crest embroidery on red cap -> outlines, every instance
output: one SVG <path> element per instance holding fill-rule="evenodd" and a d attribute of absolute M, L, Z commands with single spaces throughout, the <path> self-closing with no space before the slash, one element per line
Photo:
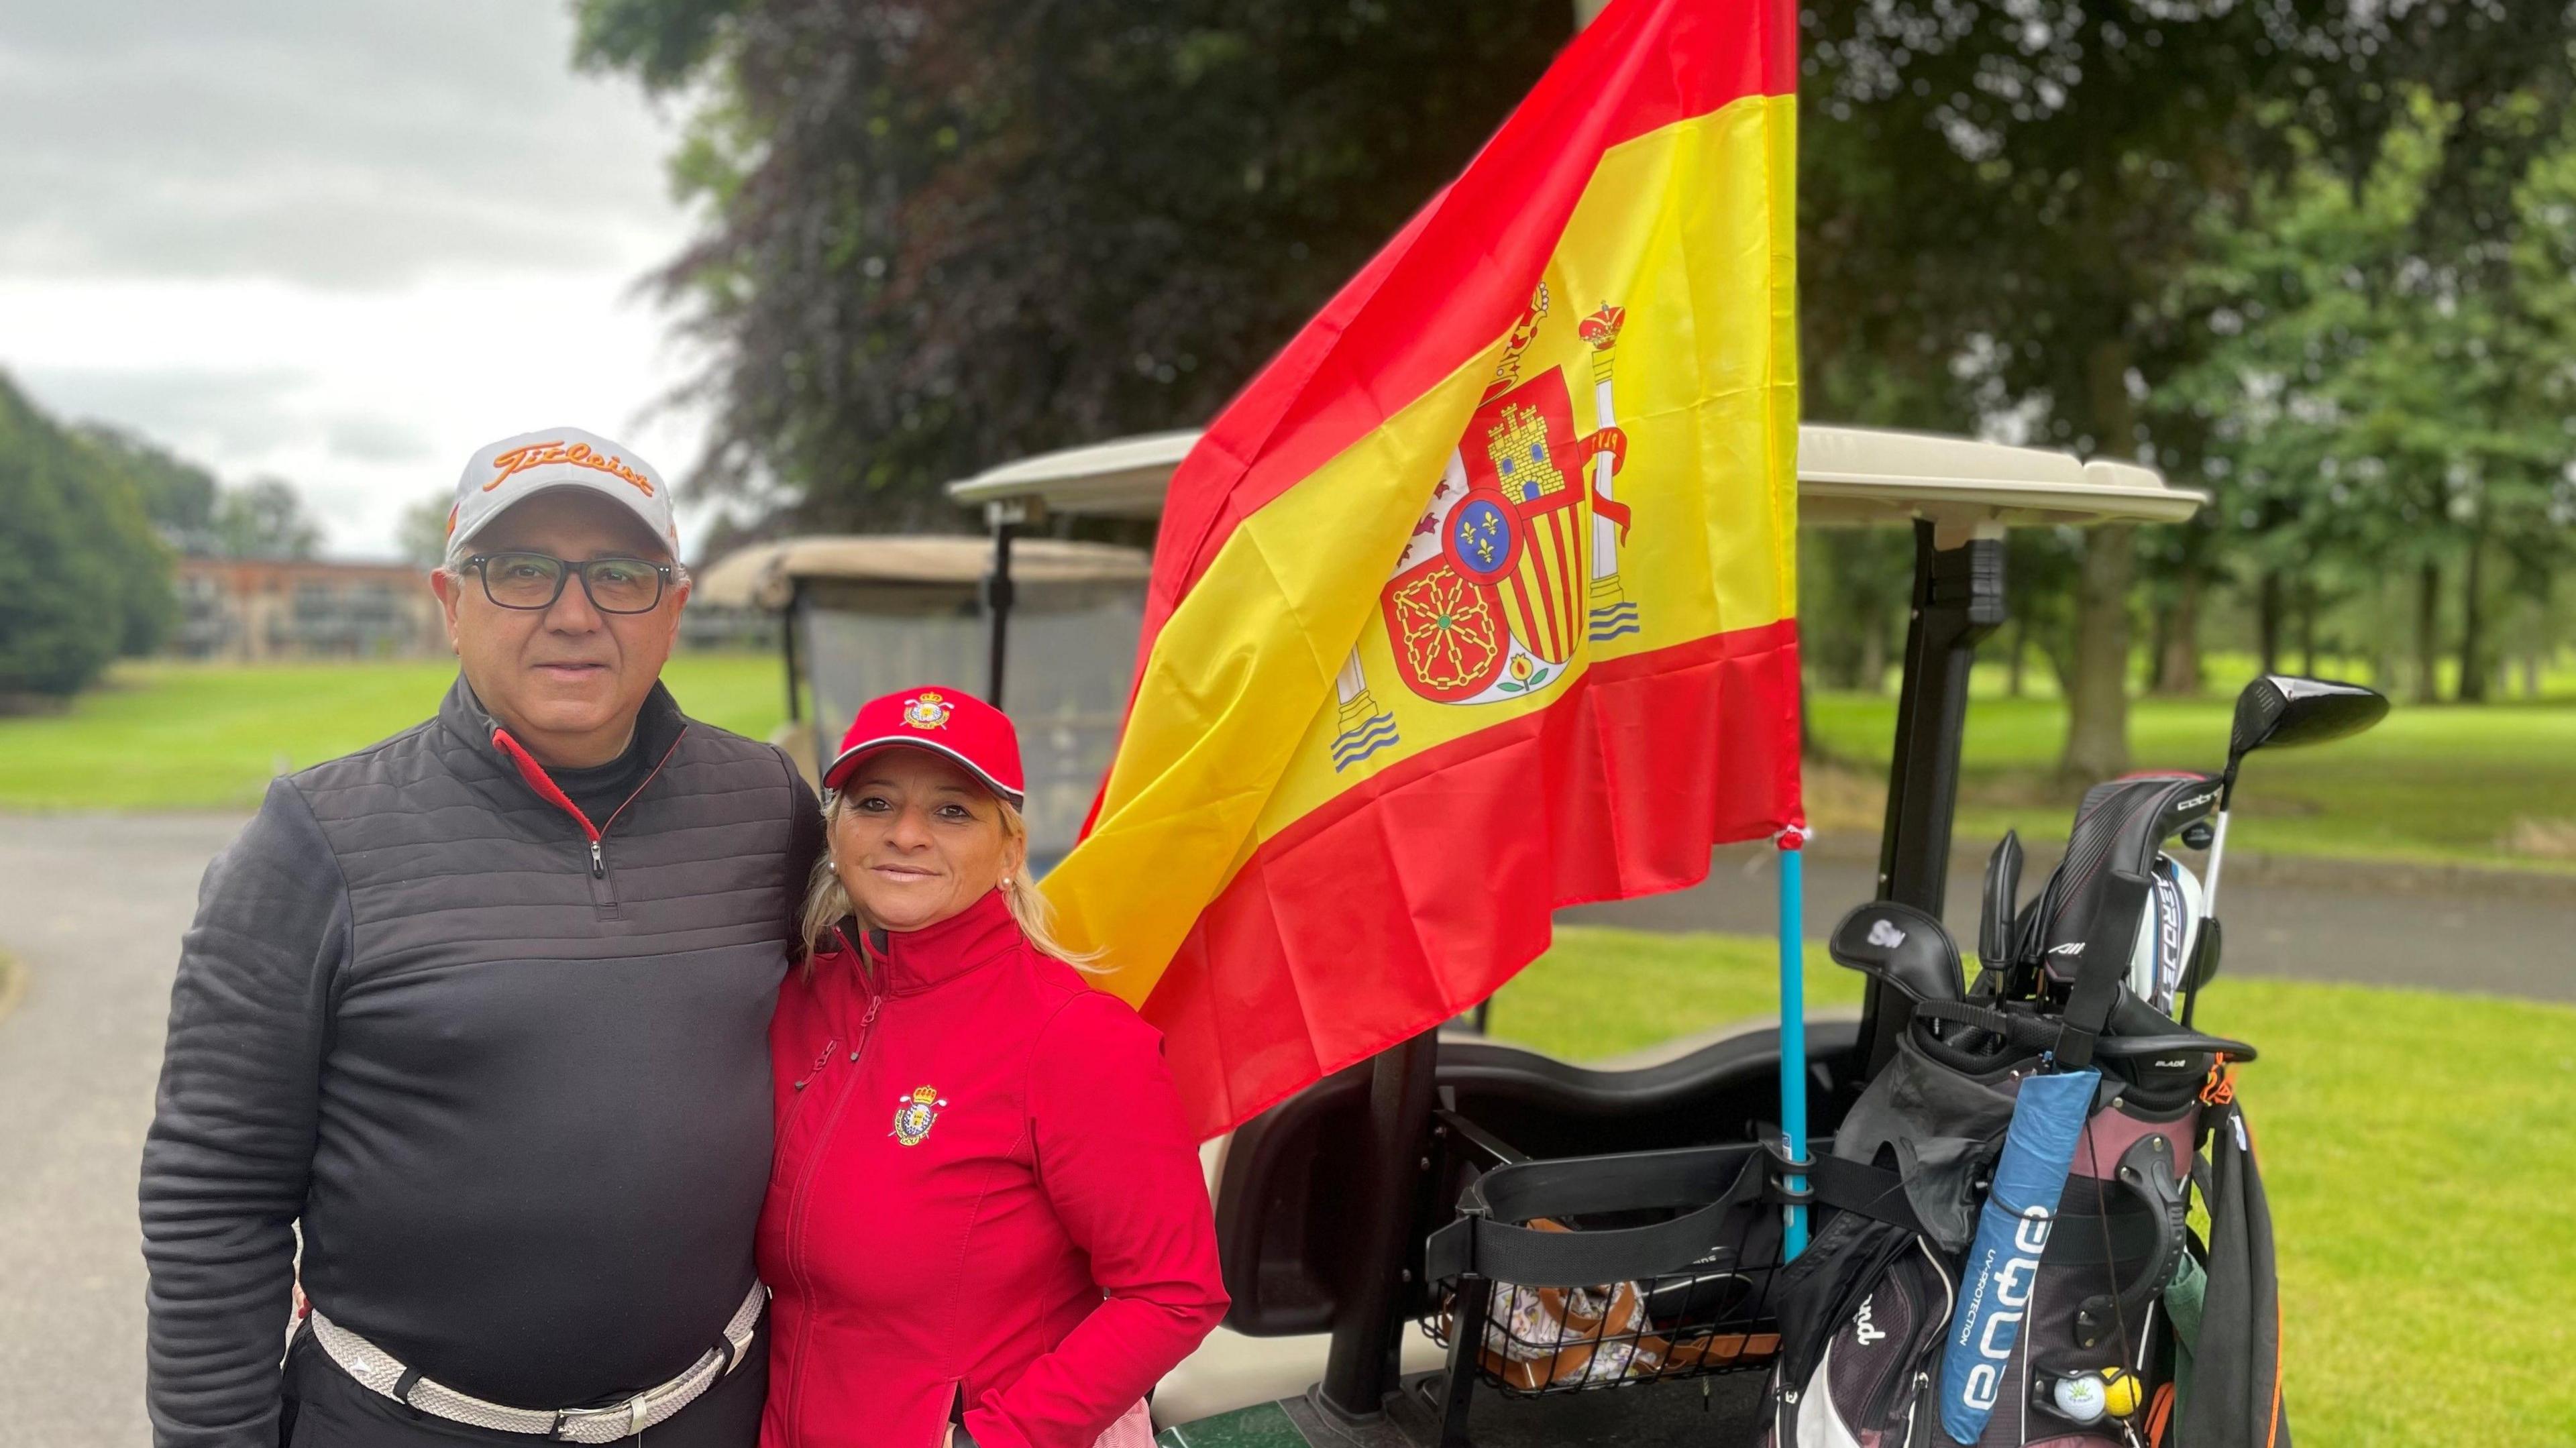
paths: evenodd
<path fill-rule="evenodd" d="M 925 691 L 905 703 L 902 716 L 905 723 L 911 727 L 920 730 L 943 729 L 955 707 L 936 691 Z"/>

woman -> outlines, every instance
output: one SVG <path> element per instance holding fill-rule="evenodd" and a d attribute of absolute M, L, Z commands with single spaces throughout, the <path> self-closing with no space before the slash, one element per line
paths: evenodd
<path fill-rule="evenodd" d="M 1108 1430 L 1143 1441 L 1142 1395 L 1200 1342 L 1224 1312 L 1209 1201 L 1155 1034 L 1119 999 L 1092 988 L 1049 936 L 1046 905 L 1026 879 L 1019 744 L 1008 717 L 962 693 L 916 688 L 860 708 L 825 778 L 828 848 L 803 914 L 808 960 L 786 978 L 772 1029 L 778 1143 L 758 1243 L 760 1271 L 775 1293 L 764 1448 L 970 1448 L 1090 1448 Z"/>

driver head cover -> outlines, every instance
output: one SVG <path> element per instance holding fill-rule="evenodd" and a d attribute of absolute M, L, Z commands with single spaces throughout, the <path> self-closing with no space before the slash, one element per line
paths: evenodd
<path fill-rule="evenodd" d="M 629 513 L 677 557 L 679 547 L 669 488 L 655 468 L 622 444 L 578 428 L 560 427 L 514 435 L 483 446 L 470 457 L 456 484 L 446 538 L 451 549 L 471 540 L 480 529 L 517 503 L 542 492 L 574 488 L 592 493 Z"/>

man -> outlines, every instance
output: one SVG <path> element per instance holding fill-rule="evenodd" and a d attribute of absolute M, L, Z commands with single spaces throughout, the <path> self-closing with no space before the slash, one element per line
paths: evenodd
<path fill-rule="evenodd" d="M 208 871 L 179 965 L 156 1117 L 144 1151 L 141 1202 L 149 1287 L 149 1406 L 161 1448 L 621 1441 L 649 1428 L 655 1448 L 751 1448 L 766 1390 L 753 1241 L 772 1149 L 766 1035 L 796 905 L 820 847 L 817 804 L 782 752 L 686 719 L 658 679 L 689 591 L 663 480 L 625 448 L 570 428 L 508 438 L 476 453 L 458 482 L 447 563 L 432 578 L 462 670 L 435 718 L 379 745 L 273 782 L 258 816 Z M 299 1281 L 311 1307 L 288 1341 L 291 1291 Z"/>

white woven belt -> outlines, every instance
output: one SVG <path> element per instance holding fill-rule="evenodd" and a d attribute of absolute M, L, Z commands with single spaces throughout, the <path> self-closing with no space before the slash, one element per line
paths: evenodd
<path fill-rule="evenodd" d="M 473 1397 L 423 1377 L 363 1337 L 337 1325 L 316 1309 L 308 1317 L 317 1341 L 336 1364 L 366 1388 L 432 1416 L 487 1429 L 586 1444 L 614 1443 L 670 1419 L 741 1363 L 769 1294 L 757 1281 L 726 1328 L 722 1345 L 711 1348 L 685 1372 L 620 1404 L 596 1409 L 542 1410 L 509 1407 Z"/>

